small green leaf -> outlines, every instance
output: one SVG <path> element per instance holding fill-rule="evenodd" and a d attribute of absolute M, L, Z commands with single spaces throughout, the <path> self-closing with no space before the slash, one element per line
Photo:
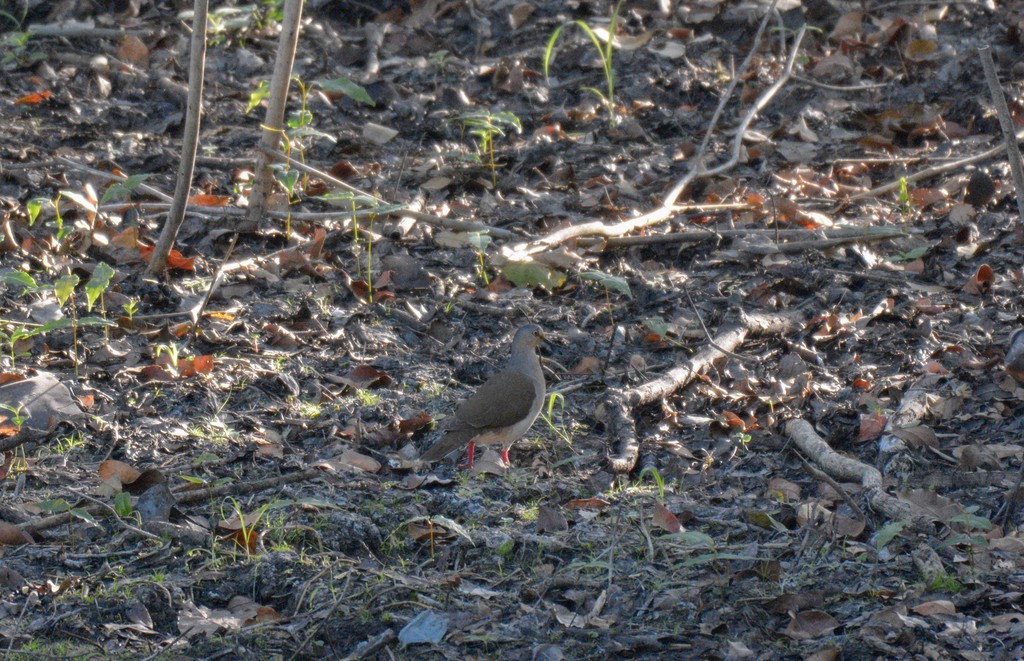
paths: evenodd
<path fill-rule="evenodd" d="M 69 502 L 62 498 L 55 499 L 52 499 L 36 503 L 36 507 L 42 511 L 53 512 L 68 512 L 71 508 Z"/>
<path fill-rule="evenodd" d="M 289 115 L 286 123 L 289 128 L 293 129 L 297 129 L 308 126 L 312 122 L 313 116 L 311 112 L 307 109 L 300 110 L 297 110 Z"/>
<path fill-rule="evenodd" d="M 630 287 L 624 278 L 610 275 L 594 271 L 589 271 L 580 274 L 581 278 L 597 282 L 602 285 L 605 289 L 617 291 L 625 295 L 629 298 L 632 298 Z"/>
<path fill-rule="evenodd" d="M 69 274 L 60 278 L 55 281 L 55 293 L 60 304 L 64 305 L 73 292 L 74 288 L 79 284 L 80 280 L 78 276 L 74 274 Z"/>
<path fill-rule="evenodd" d="M 994 526 L 988 519 L 969 513 L 964 513 L 950 518 L 950 523 L 961 523 L 970 529 L 975 530 L 989 530 Z"/>
<path fill-rule="evenodd" d="M 71 514 L 85 522 L 97 527 L 101 527 L 99 525 L 92 515 L 88 513 L 85 509 L 79 508 L 72 508 L 70 511 Z"/>
<path fill-rule="evenodd" d="M 660 317 L 653 317 L 645 320 L 644 323 L 648 330 L 663 339 L 666 337 L 669 331 L 669 325 Z"/>
<path fill-rule="evenodd" d="M 269 95 L 270 91 L 269 83 L 266 81 L 261 81 L 257 89 L 250 93 L 249 100 L 245 113 L 247 114 L 255 108 L 259 106 L 262 101 Z"/>
<path fill-rule="evenodd" d="M 903 531 L 902 530 L 910 523 L 906 521 L 896 521 L 887 525 L 878 531 L 875 535 L 875 544 L 876 550 L 881 550 Z"/>
<path fill-rule="evenodd" d="M 294 195 L 295 186 L 299 178 L 299 172 L 296 170 L 287 170 L 285 171 L 279 170 L 275 172 L 276 179 L 278 179 L 290 195 Z"/>
<path fill-rule="evenodd" d="M 104 262 L 99 262 L 95 267 L 91 276 L 85 286 L 88 301 L 87 310 L 91 312 L 94 303 L 107 288 L 114 273 L 114 269 Z"/>
<path fill-rule="evenodd" d="M 47 198 L 40 198 L 34 198 L 28 201 L 26 205 L 29 217 L 29 226 L 31 227 L 37 219 L 44 204 L 49 204 L 52 202 Z"/>
<path fill-rule="evenodd" d="M 492 241 L 491 236 L 484 232 L 470 232 L 466 234 L 466 240 L 476 251 L 481 253 L 485 252 Z"/>
<path fill-rule="evenodd" d="M 505 277 L 517 286 L 524 287 L 541 287 L 549 291 L 559 287 L 565 282 L 567 275 L 538 262 L 532 261 L 528 262 L 509 262 L 501 269 Z"/>
<path fill-rule="evenodd" d="M 38 286 L 35 280 L 28 274 L 22 271 L 6 271 L 0 274 L 0 282 L 11 287 L 23 287 L 22 295 L 27 292 L 37 289 Z"/>
<path fill-rule="evenodd" d="M 318 85 L 325 91 L 331 93 L 338 93 L 342 94 L 371 107 L 375 106 L 375 102 L 362 86 L 345 77 L 340 77 L 330 80 L 318 80 L 313 83 Z"/>
<path fill-rule="evenodd" d="M 131 501 L 131 497 L 129 493 L 122 491 L 117 494 L 114 499 L 114 508 L 118 515 L 122 517 L 129 517 L 133 511 L 133 507 Z"/>
<path fill-rule="evenodd" d="M 106 190 L 100 200 L 100 204 L 110 201 L 115 201 L 129 197 L 131 193 L 149 178 L 152 174 L 139 174 L 132 175 L 123 181 L 115 183 Z"/>

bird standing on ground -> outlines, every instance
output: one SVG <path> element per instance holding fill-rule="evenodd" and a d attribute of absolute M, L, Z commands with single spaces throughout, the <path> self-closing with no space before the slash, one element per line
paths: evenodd
<path fill-rule="evenodd" d="M 508 448 L 529 430 L 543 406 L 545 394 L 545 380 L 536 349 L 544 338 L 541 328 L 533 323 L 519 328 L 512 341 L 510 358 L 504 368 L 490 377 L 470 398 L 459 403 L 452 421 L 445 429 L 444 435 L 420 456 L 420 461 L 429 462 L 437 461 L 468 443 L 467 468 L 473 467 L 475 444 L 501 447 L 503 464 L 509 465 Z"/>

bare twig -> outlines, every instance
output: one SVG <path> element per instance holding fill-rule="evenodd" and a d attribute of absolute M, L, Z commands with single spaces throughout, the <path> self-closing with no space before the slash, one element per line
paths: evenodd
<path fill-rule="evenodd" d="M 1018 214 L 1021 220 L 1021 226 L 1024 227 L 1024 170 L 1021 163 L 1021 152 L 1014 132 L 1013 123 L 1005 98 L 1002 92 L 991 53 L 991 48 L 986 46 L 978 49 L 981 58 L 985 76 L 997 114 L 1002 131 L 1008 159 L 1015 188 L 1018 206 Z"/>
<path fill-rule="evenodd" d="M 901 179 L 908 183 L 918 182 L 949 171 L 960 170 L 969 165 L 986 160 L 998 155 L 1006 150 L 1006 143 L 1002 141 L 999 145 L 976 155 L 953 161 L 946 162 L 900 178 L 867 191 L 850 196 L 849 201 L 856 201 L 878 197 L 889 192 L 899 189 L 902 184 Z M 1024 139 L 1024 130 L 1015 133 L 1017 140 Z"/>

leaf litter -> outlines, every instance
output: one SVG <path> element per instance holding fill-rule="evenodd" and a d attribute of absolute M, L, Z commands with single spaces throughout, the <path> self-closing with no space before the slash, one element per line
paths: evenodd
<path fill-rule="evenodd" d="M 1021 474 L 1020 217 L 975 47 L 993 47 L 1014 122 L 1021 113 L 1015 59 L 1024 19 L 1015 7 L 887 5 L 846 13 L 835 4 L 623 3 L 614 19 L 607 3 L 420 4 L 349 8 L 342 19 L 325 4 L 308 3 L 290 98 L 288 156 L 261 228 L 230 241 L 251 180 L 261 81 L 269 79 L 277 41 L 272 9 L 212 8 L 206 103 L 191 208 L 162 281 L 142 278 L 174 184 L 189 35 L 152 1 L 100 16 L 87 3 L 30 4 L 25 17 L 5 16 L 0 76 L 11 111 L 0 144 L 2 423 L 2 608 L 20 624 L 3 632 L 11 657 L 28 648 L 52 655 L 183 653 L 200 659 L 243 648 L 259 656 L 577 658 L 862 658 L 1020 656 Z M 514 449 L 516 469 L 465 474 L 449 462 L 419 468 L 415 461 L 447 414 L 500 363 L 513 328 L 529 320 L 545 327 L 547 388 L 562 398 Z M 755 40 L 759 20 L 770 10 L 784 29 Z M 338 193 L 341 182 L 374 194 Z"/>

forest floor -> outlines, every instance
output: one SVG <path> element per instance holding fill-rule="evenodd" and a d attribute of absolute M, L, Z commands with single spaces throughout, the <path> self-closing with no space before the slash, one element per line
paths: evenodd
<path fill-rule="evenodd" d="M 174 0 L 25 2 L 0 11 L 0 284 L 0 437 L 0 647 L 5 659 L 602 659 L 1011 659 L 1024 657 L 1023 390 L 1024 228 L 979 47 L 990 47 L 1013 123 L 1024 124 L 1024 14 L 1016 3 L 654 2 L 523 1 L 307 2 L 287 109 L 289 164 L 275 166 L 280 183 L 257 230 L 237 232 L 251 181 L 280 27 L 280 2 L 212 3 L 195 193 L 164 278 L 146 279 L 146 257 L 164 222 L 180 159 L 191 19 Z M 516 327 L 539 323 L 549 339 L 542 351 L 549 400 L 505 468 L 485 454 L 469 472 L 455 455 L 428 467 L 415 462 L 457 405 L 503 363 Z"/>

